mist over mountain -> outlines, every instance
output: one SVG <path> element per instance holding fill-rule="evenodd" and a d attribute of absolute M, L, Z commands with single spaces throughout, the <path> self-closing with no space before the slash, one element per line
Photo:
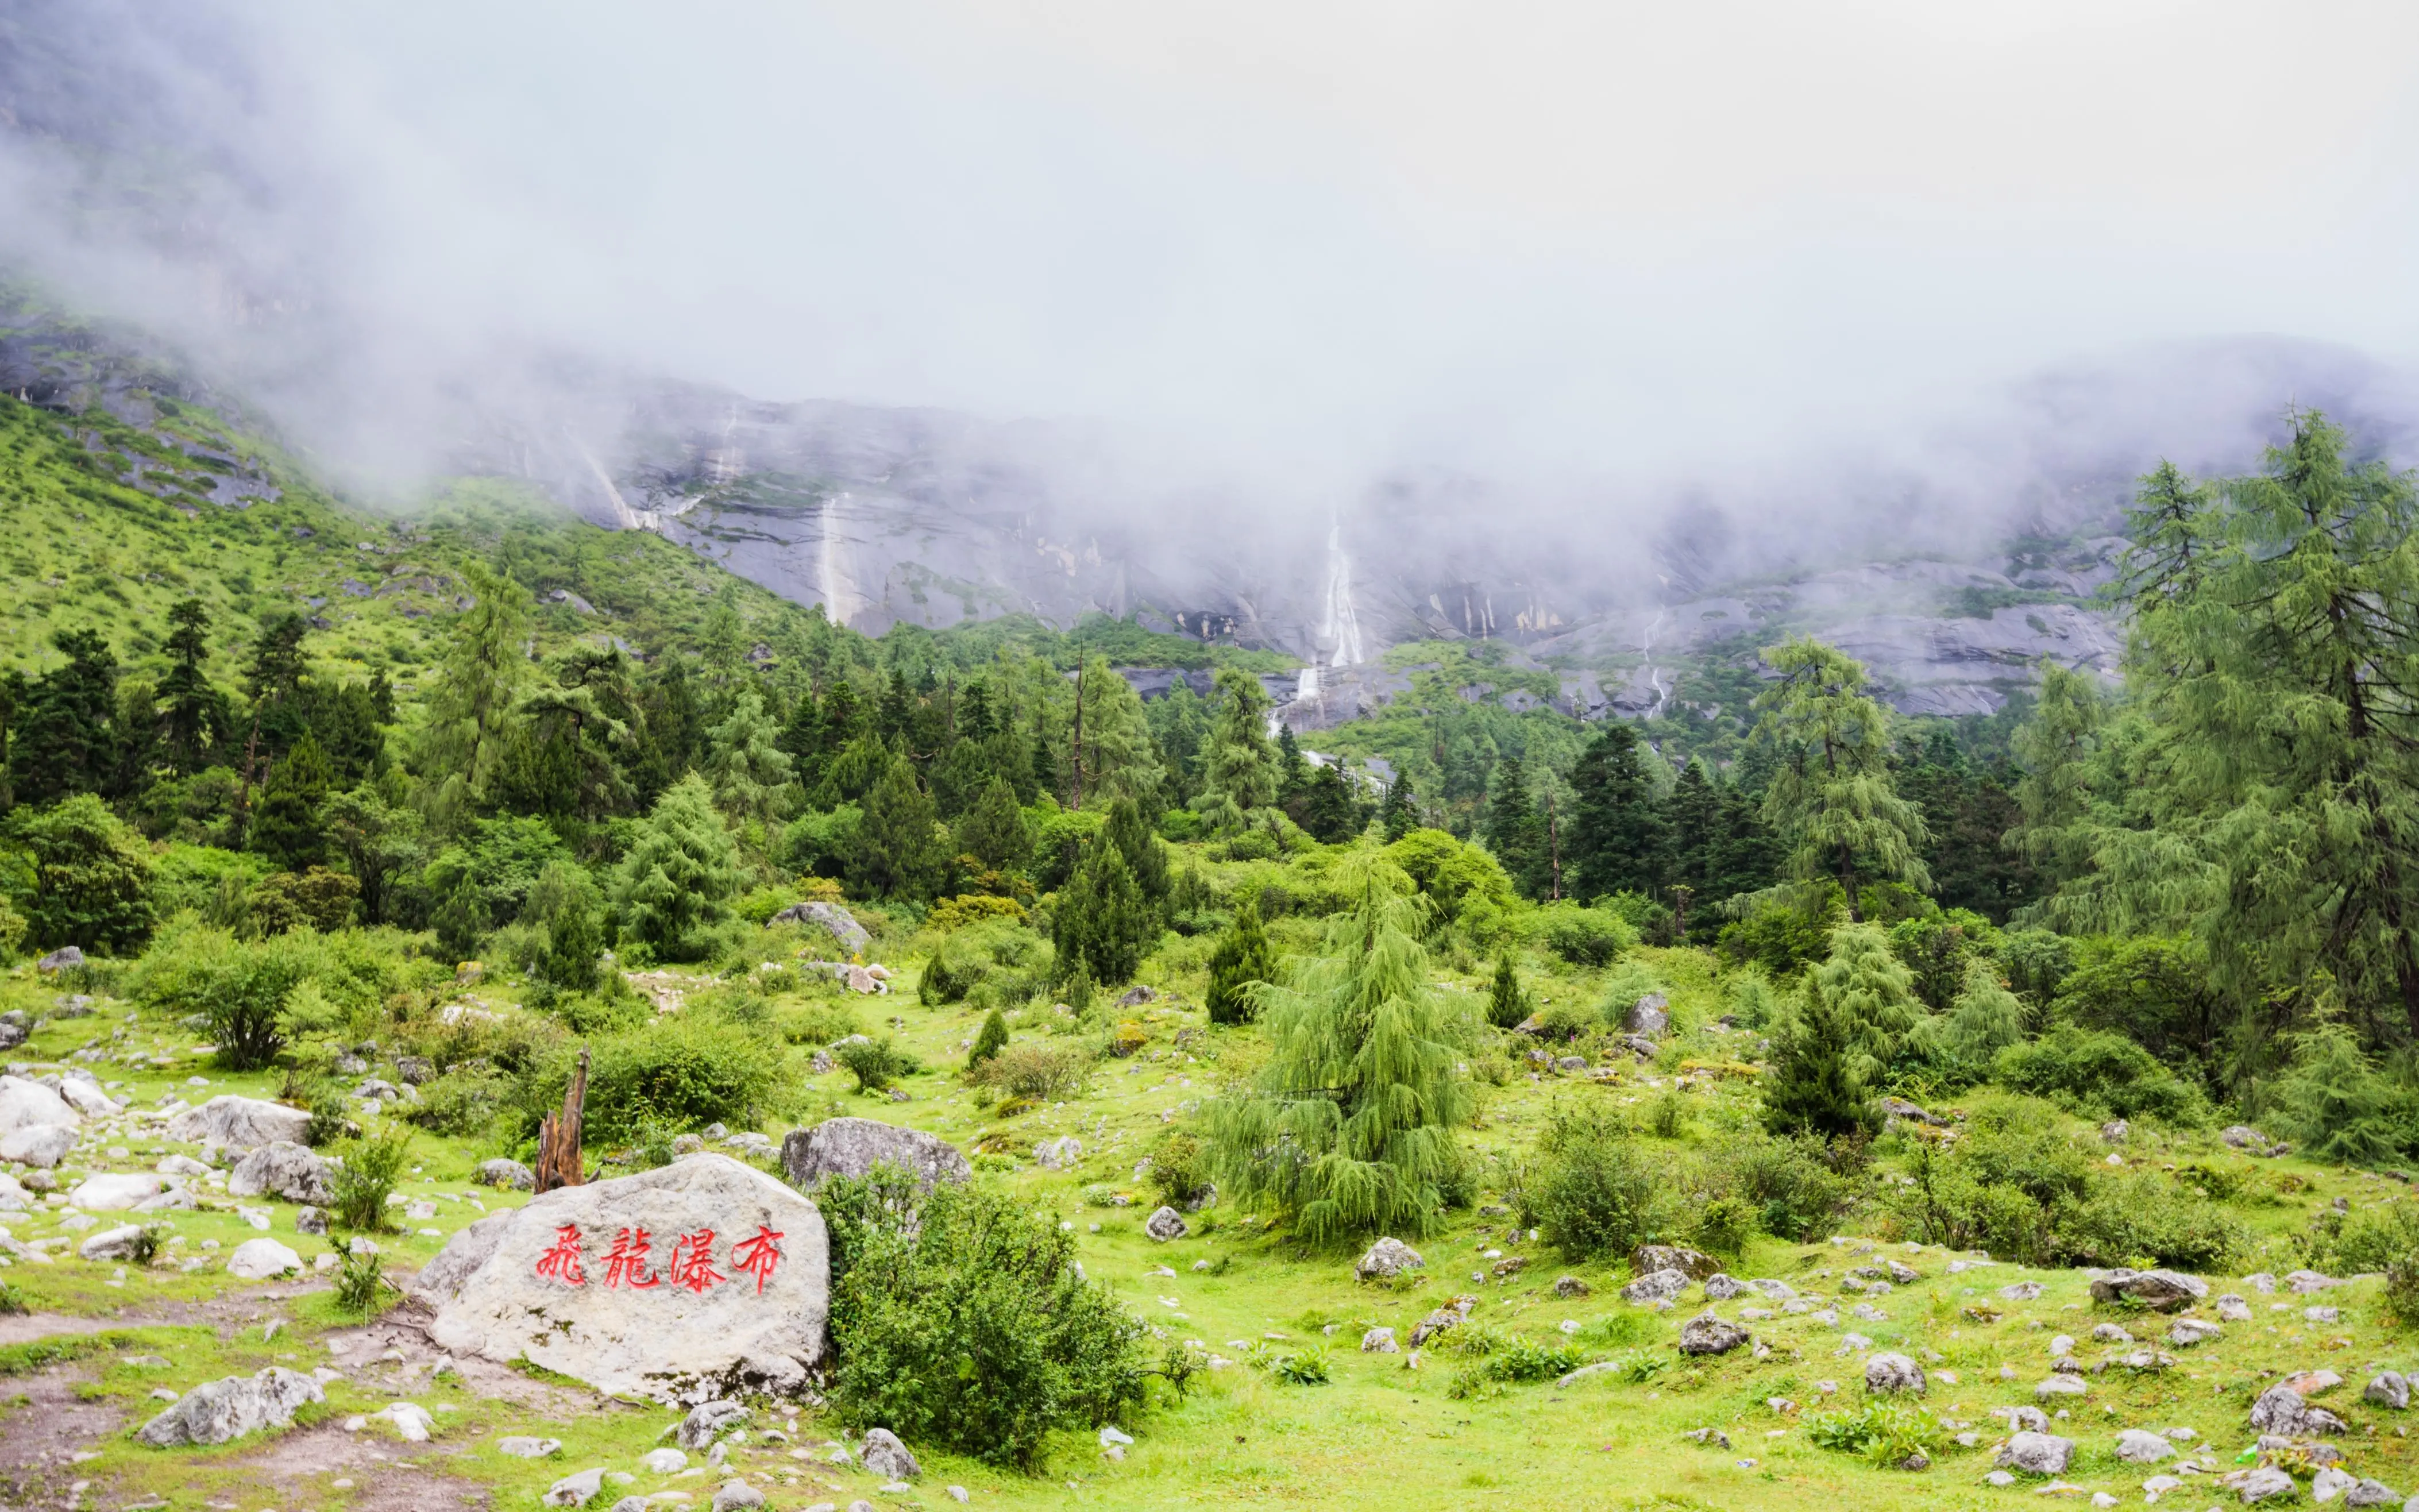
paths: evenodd
<path fill-rule="evenodd" d="M 144 8 L 23 0 L 0 9 L 0 258 L 44 296 L 109 323 L 109 347 L 248 405 L 360 496 L 405 504 L 427 479 L 465 471 L 527 479 L 599 523 L 655 530 L 862 630 L 1028 612 L 1063 625 L 1096 611 L 1348 669 L 1424 637 L 1490 636 L 1570 665 L 1567 696 L 1583 712 L 1655 705 L 1658 660 L 1749 634 L 1811 628 L 1864 656 L 1910 711 L 1989 708 L 2039 656 L 2104 667 L 2115 634 L 2088 598 L 2110 574 L 2131 479 L 2163 455 L 2201 472 L 2250 466 L 2290 405 L 2326 409 L 2381 455 L 2412 454 L 2411 370 L 2350 341 L 2333 305 L 2283 306 L 2179 244 L 2155 272 L 2122 261 L 1972 279 L 1975 255 L 1909 232 L 1845 271 L 1810 219 L 1752 255 L 1711 229 L 1686 258 L 1645 252 L 1635 223 L 1548 226 L 1520 207 L 1485 255 L 1434 231 L 1442 190 L 1390 188 L 1366 153 L 1311 131 L 1283 171 L 1257 154 L 1298 100 L 1229 101 L 1227 155 L 1210 155 L 1066 56 L 978 60 L 831 18 L 732 11 L 675 27 L 611 8 L 498 17 L 478 33 L 279 5 Z M 4 360 L 9 386 L 72 403 L 78 378 L 24 323 Z M 2106 312 L 2206 285 L 2231 318 Z M 1837 329 L 1826 336 L 1752 318 L 1784 285 Z M 1674 148 L 1734 169 L 1752 160 L 1712 139 Z M 1919 201 L 1930 167 L 1910 146 L 1899 166 Z M 933 8 L 971 44 L 986 23 Z"/>

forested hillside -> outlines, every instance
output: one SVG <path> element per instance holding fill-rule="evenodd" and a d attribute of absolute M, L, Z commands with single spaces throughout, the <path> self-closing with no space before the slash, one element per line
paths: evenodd
<path fill-rule="evenodd" d="M 641 532 L 606 532 L 494 483 L 457 481 L 402 516 L 345 505 L 295 460 L 208 410 L 151 396 L 143 421 L 0 399 L 8 648 L 0 1021 L 31 1091 L 100 1098 L 113 1139 L 0 1140 L 18 1233 L 0 1304 L 129 1318 L 92 1391 L 131 1414 L 156 1346 L 213 1370 L 344 1356 L 470 1218 L 552 1183 L 566 1107 L 596 1176 L 665 1169 L 707 1145 L 809 1189 L 835 1236 L 827 1348 L 812 1382 L 749 1379 L 754 1427 L 716 1443 L 717 1506 L 871 1493 L 875 1427 L 986 1501 L 1179 1506 L 1232 1492 L 1363 1504 L 1601 1505 L 1604 1485 L 1668 1505 L 1943 1505 L 1941 1484 L 2119 1487 L 2172 1458 L 2241 1487 L 2412 1479 L 2396 1387 L 2319 1407 L 2321 1361 L 2383 1373 L 2419 1323 L 2419 1210 L 2383 1172 L 2419 1154 L 2419 850 L 2413 489 L 2306 414 L 2253 476 L 2144 478 L 2119 594 L 2129 638 L 2121 687 L 2055 667 L 2003 717 L 1910 721 L 1877 700 L 1857 660 L 1810 638 L 1771 643 L 1719 698 L 1735 718 L 1577 721 L 1487 640 L 1398 647 L 1399 698 L 1314 740 L 1271 725 L 1271 659 L 1101 618 L 855 634 Z M 369 1364 L 330 1365 L 330 1399 L 438 1401 L 427 1504 L 526 1504 L 586 1463 L 676 1489 L 649 1411 L 588 1411 L 578 1380 L 396 1347 Z M 247 1209 L 209 1162 L 229 1152 L 160 1128 L 192 1081 L 290 1108 L 326 1203 Z M 363 1457 L 313 1461 L 312 1415 L 258 1458 L 187 1457 L 100 1433 L 77 1471 L 129 1496 L 272 1475 L 334 1505 L 379 1484 Z M 966 1180 L 926 1193 L 898 1171 L 809 1180 L 774 1147 L 847 1116 L 933 1134 L 965 1157 Z M 273 1222 L 302 1243 L 278 1343 L 180 1321 L 256 1282 L 216 1251 Z M 119 1178 L 163 1199 L 99 1249 L 82 1236 Z M 1372 1473 L 1369 1424 L 1422 1423 L 1391 1449 L 1417 1484 Z M 488 1429 L 544 1429 L 530 1454 L 466 1451 Z M 2280 1272 L 2326 1298 L 2253 1312 Z"/>

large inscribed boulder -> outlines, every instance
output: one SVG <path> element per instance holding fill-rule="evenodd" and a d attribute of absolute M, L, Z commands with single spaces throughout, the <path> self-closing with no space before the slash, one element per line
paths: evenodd
<path fill-rule="evenodd" d="M 638 1175 L 547 1192 L 513 1212 L 494 1214 L 459 1232 L 416 1281 L 414 1289 L 439 1310 L 429 1335 L 441 1348 L 506 1363 L 522 1358 L 610 1394 L 639 1395 L 680 1405 L 712 1400 L 766 1381 L 800 1381 L 822 1355 L 828 1300 L 828 1248 L 824 1220 L 811 1200 L 765 1174 L 723 1155 L 701 1153 Z"/>

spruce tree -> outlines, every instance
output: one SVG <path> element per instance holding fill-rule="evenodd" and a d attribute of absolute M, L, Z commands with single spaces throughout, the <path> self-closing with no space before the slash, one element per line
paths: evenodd
<path fill-rule="evenodd" d="M 331 784 L 331 770 L 315 734 L 306 729 L 294 748 L 271 768 L 247 834 L 250 848 L 271 858 L 281 871 L 299 872 L 326 858 L 329 837 L 320 811 Z"/>
<path fill-rule="evenodd" d="M 1634 727 L 1616 719 L 1602 726 L 1582 750 L 1569 777 L 1575 802 L 1561 842 L 1571 895 L 1586 899 L 1624 890 L 1652 896 L 1662 885 L 1668 838 L 1646 764 L 1646 751 Z"/>
<path fill-rule="evenodd" d="M 1530 791 L 1524 761 L 1517 756 L 1506 756 L 1497 765 L 1489 790 L 1487 818 L 1485 833 L 1487 846 L 1522 893 L 1533 899 L 1548 889 L 1548 859 L 1545 819 Z"/>
<path fill-rule="evenodd" d="M 1144 898 L 1155 909 L 1163 910 L 1169 896 L 1171 884 L 1165 846 L 1145 825 L 1138 804 L 1130 797 L 1119 797 L 1111 806 L 1108 819 L 1102 832 L 1120 851 Z"/>
<path fill-rule="evenodd" d="M 994 1007 L 986 1014 L 968 1057 L 967 1066 L 971 1069 L 996 1057 L 1009 1041 L 1009 1032 L 1001 1010 Z"/>
<path fill-rule="evenodd" d="M 1287 806 L 1305 792 L 1310 777 L 1310 769 L 1290 723 L 1281 725 L 1276 744 L 1276 785 L 1275 801 L 1280 806 Z"/>
<path fill-rule="evenodd" d="M 53 642 L 69 659 L 26 686 L 12 720 L 9 742 L 10 788 L 17 803 L 41 806 L 81 792 L 114 797 L 118 792 L 125 751 L 118 722 L 117 663 L 104 640 L 89 629 L 58 632 Z"/>
<path fill-rule="evenodd" d="M 1144 897 L 1118 847 L 1103 835 L 1086 844 L 1083 861 L 1067 887 L 1059 891 L 1053 914 L 1053 937 L 1060 977 L 1068 979 L 1080 967 L 1101 987 L 1128 982 L 1161 933 L 1157 912 Z"/>
<path fill-rule="evenodd" d="M 851 877 L 868 890 L 890 897 L 929 898 L 940 885 L 948 860 L 945 832 L 939 826 L 937 809 L 917 781 L 911 762 L 893 754 L 863 800 L 862 815 L 856 830 Z"/>
<path fill-rule="evenodd" d="M 1293 975 L 1297 986 L 1264 990 L 1260 1020 L 1271 1056 L 1248 1088 L 1219 1099 L 1204 1110 L 1206 1153 L 1222 1193 L 1244 1208 L 1266 1204 L 1314 1243 L 1371 1232 L 1421 1235 L 1435 1225 L 1464 1160 L 1453 1132 L 1468 1120 L 1472 1105 L 1460 1046 L 1466 1031 L 1429 983 L 1420 938 L 1425 918 L 1398 868 L 1365 854 L 1348 859 L 1340 879 L 1353 903 L 1331 926 L 1324 954 Z"/>
<path fill-rule="evenodd" d="M 1021 870 L 1032 859 L 1034 841 L 1027 824 L 1007 779 L 994 776 L 971 809 L 959 820 L 953 836 L 958 853 L 974 856 L 986 867 L 1002 872 Z"/>
<path fill-rule="evenodd" d="M 1513 954 L 1508 948 L 1500 953 L 1490 989 L 1487 1011 L 1488 1022 L 1496 1027 L 1507 1029 L 1516 1027 L 1529 1016 L 1532 1011 L 1528 995 L 1520 985 Z"/>
<path fill-rule="evenodd" d="M 199 598 L 187 598 L 175 605 L 168 613 L 171 629 L 164 647 L 171 667 L 160 685 L 158 712 L 153 729 L 151 760 L 171 774 L 183 777 L 228 761 L 234 720 L 226 694 L 210 683 L 207 671 L 209 617 Z"/>
<path fill-rule="evenodd" d="M 1784 1134 L 1811 1134 L 1826 1138 L 1878 1130 L 1881 1119 L 1852 1044 L 1857 1026 L 1846 1010 L 1832 997 L 1809 991 L 1783 1011 L 1771 1038 L 1771 1069 L 1764 1083 L 1764 1120 L 1768 1131 Z"/>
<path fill-rule="evenodd" d="M 741 883 L 733 845 L 704 779 L 692 772 L 671 786 L 639 825 L 629 850 L 612 876 L 611 900 L 625 937 L 648 946 L 660 961 L 696 960 L 711 948 L 711 931 L 732 916 L 728 903 Z"/>
<path fill-rule="evenodd" d="M 1209 962 L 1209 986 L 1204 999 L 1210 1023 L 1231 1025 L 1249 1022 L 1256 1012 L 1250 991 L 1254 985 L 1276 981 L 1277 955 L 1264 929 L 1256 895 L 1247 896 L 1237 909 L 1232 925 L 1221 935 Z"/>
<path fill-rule="evenodd" d="M 777 727 L 764 711 L 762 696 L 752 689 L 738 691 L 727 718 L 708 731 L 708 759 L 705 773 L 714 787 L 718 804 L 734 819 L 768 824 L 782 817 L 793 762 L 776 743 Z"/>
<path fill-rule="evenodd" d="M 1331 763 L 1315 768 L 1294 819 L 1308 834 L 1324 844 L 1338 844 L 1352 839 L 1362 828 L 1365 815 L 1348 787 L 1338 764 Z"/>
<path fill-rule="evenodd" d="M 1420 825 L 1414 788 L 1408 773 L 1399 773 L 1388 789 L 1379 816 L 1387 843 L 1398 841 Z"/>
<path fill-rule="evenodd" d="M 1838 882 L 1852 922 L 1860 922 L 1862 883 L 1895 879 L 1923 889 L 1931 881 L 1918 851 L 1929 836 L 1921 814 L 1894 790 L 1889 765 L 1888 717 L 1865 692 L 1866 670 L 1850 656 L 1810 638 L 1795 638 L 1765 655 L 1780 680 L 1756 696 L 1757 739 L 1780 751 L 1781 761 L 1765 794 L 1764 813 L 1786 845 L 1789 869 L 1800 880 Z"/>

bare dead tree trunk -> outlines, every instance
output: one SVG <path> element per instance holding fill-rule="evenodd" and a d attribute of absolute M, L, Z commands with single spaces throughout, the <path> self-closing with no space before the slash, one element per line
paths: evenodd
<path fill-rule="evenodd" d="M 537 1193 L 582 1184 L 581 1134 L 590 1057 L 588 1050 L 583 1046 L 560 1115 L 547 1115 L 541 1125 L 534 1187 Z"/>
<path fill-rule="evenodd" d="M 1551 901 L 1559 902 L 1562 898 L 1562 871 L 1559 854 L 1559 841 L 1553 793 L 1549 787 L 1547 793 L 1548 822 L 1551 872 Z"/>

